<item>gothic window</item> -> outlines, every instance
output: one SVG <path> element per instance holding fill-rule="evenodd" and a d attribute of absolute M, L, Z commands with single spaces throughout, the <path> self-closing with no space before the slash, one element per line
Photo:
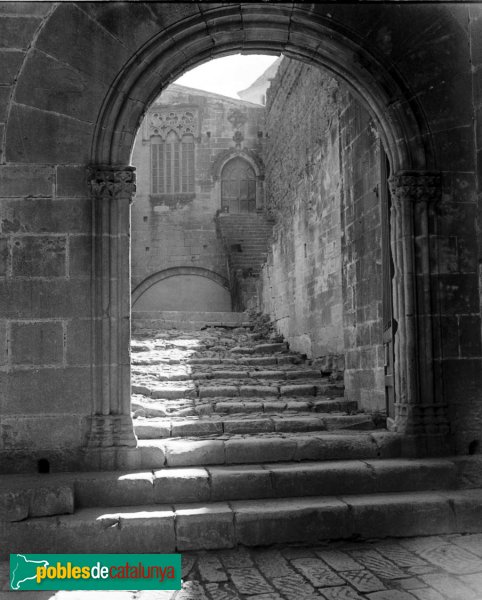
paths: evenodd
<path fill-rule="evenodd" d="M 237 213 L 256 212 L 256 178 L 254 170 L 247 161 L 238 157 L 229 161 L 223 169 L 221 176 L 221 207 L 224 212 Z"/>
<path fill-rule="evenodd" d="M 192 135 L 185 135 L 181 138 L 172 130 L 163 141 L 160 135 L 151 137 L 151 193 L 155 195 L 170 194 L 194 194 L 194 139 Z"/>

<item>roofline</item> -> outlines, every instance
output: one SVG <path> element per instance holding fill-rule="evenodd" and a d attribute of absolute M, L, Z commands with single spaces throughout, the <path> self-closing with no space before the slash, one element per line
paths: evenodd
<path fill-rule="evenodd" d="M 249 106 L 255 108 L 264 108 L 263 105 L 243 100 L 239 98 L 235 98 L 216 93 L 189 87 L 174 83 L 172 83 L 165 88 L 151 106 L 158 104 L 163 104 L 159 100 L 163 93 L 170 90 L 174 88 L 182 92 L 189 93 L 189 92 L 197 94 L 221 99 Z"/>

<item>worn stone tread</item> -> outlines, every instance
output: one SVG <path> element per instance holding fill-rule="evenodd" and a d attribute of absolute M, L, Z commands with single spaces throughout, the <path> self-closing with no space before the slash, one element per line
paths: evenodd
<path fill-rule="evenodd" d="M 423 535 L 465 533 L 470 512 L 467 507 L 472 497 L 467 491 L 467 504 L 452 508 L 449 492 L 412 492 L 402 493 L 279 499 L 247 500 L 228 502 L 153 505 L 79 509 L 72 515 L 28 519 L 24 521 L 5 524 L 5 546 L 11 552 L 35 553 L 44 552 L 54 536 L 57 553 L 86 552 L 166 552 L 233 547 L 238 545 L 257 546 L 291 542 L 312 542 L 359 537 L 393 537 Z M 6 559 L 5 552 L 0 549 L 0 559 Z M 347 571 L 351 576 L 361 571 Z M 456 492 L 463 497 L 464 492 Z"/>
<path fill-rule="evenodd" d="M 240 435 L 225 434 L 199 437 L 139 440 L 138 445 L 140 452 L 140 467 L 145 468 L 153 468 L 167 466 L 203 466 L 211 464 L 257 464 L 267 462 L 276 462 L 314 460 L 372 459 L 380 457 L 391 458 L 400 456 L 400 435 L 377 431 L 363 432 L 341 430 L 329 432 L 302 432 L 280 433 L 276 432 Z"/>
<path fill-rule="evenodd" d="M 281 381 L 264 381 L 251 378 L 241 379 L 214 379 L 206 380 L 176 379 L 168 381 L 153 380 L 142 376 L 137 382 L 132 384 L 132 392 L 153 398 L 161 399 L 208 398 L 229 398 L 242 399 L 246 397 L 273 397 L 277 398 L 306 396 L 311 397 L 335 397 L 344 395 L 342 386 L 319 380 L 299 379 Z"/>
<path fill-rule="evenodd" d="M 333 430 L 338 429 L 373 430 L 375 427 L 370 416 L 362 414 L 356 415 L 313 413 L 306 412 L 273 414 L 269 413 L 255 413 L 240 415 L 224 415 L 215 413 L 208 416 L 202 416 L 187 418 L 178 417 L 166 418 L 141 418 L 133 420 L 135 432 L 139 439 L 159 439 L 173 437 L 188 437 L 194 435 L 247 434 L 274 432 L 292 432 Z"/>
<path fill-rule="evenodd" d="M 276 413 L 280 415 L 286 412 L 341 413 L 349 415 L 357 412 L 356 403 L 342 398 L 310 397 L 303 396 L 278 398 L 274 397 L 254 397 L 232 398 L 217 397 L 193 398 L 181 398 L 166 400 L 162 400 L 140 395 L 134 395 L 132 401 L 132 409 L 134 417 L 178 417 L 211 415 L 215 413 L 226 414 Z"/>
<path fill-rule="evenodd" d="M 241 499 L 306 497 L 310 496 L 433 490 L 441 488 L 448 490 L 452 500 L 473 501 L 472 495 L 464 491 L 460 496 L 453 493 L 458 484 L 456 461 L 444 459 L 387 459 L 381 460 L 316 461 L 300 463 L 269 463 L 250 465 L 231 465 L 170 468 L 166 467 L 155 470 L 136 470 L 97 472 L 65 473 L 52 474 L 49 478 L 50 489 L 72 489 L 68 510 L 62 505 L 44 502 L 41 507 L 43 512 L 31 512 L 29 516 L 43 516 L 73 512 L 73 507 L 116 506 L 122 497 L 124 503 L 135 506 L 156 503 L 227 501 Z M 8 476 L 4 478 L 0 502 L 5 507 L 5 500 L 11 498 L 20 506 L 23 498 L 30 499 L 29 491 L 33 489 L 42 490 L 41 486 L 45 478 L 40 475 L 26 476 Z M 22 514 L 17 518 L 5 520 L 20 520 L 28 516 Z M 39 491 L 38 501 L 45 500 Z"/>

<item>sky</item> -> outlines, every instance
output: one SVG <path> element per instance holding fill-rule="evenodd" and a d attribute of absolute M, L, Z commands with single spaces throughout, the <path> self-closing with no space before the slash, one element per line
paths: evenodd
<path fill-rule="evenodd" d="M 237 54 L 212 60 L 192 69 L 177 79 L 175 83 L 182 85 L 231 97 L 238 98 L 237 92 L 246 89 L 279 57 L 266 55 L 245 55 Z"/>

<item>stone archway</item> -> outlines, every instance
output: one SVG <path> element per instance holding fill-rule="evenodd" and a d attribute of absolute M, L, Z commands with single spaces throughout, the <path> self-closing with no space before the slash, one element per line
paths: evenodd
<path fill-rule="evenodd" d="M 224 168 L 235 158 L 241 158 L 251 167 L 255 175 L 255 197 L 256 209 L 262 209 L 264 205 L 264 166 L 262 161 L 258 154 L 249 149 L 232 148 L 219 153 L 214 162 L 211 170 L 220 207 L 222 206 L 222 187 L 221 176 Z"/>
<path fill-rule="evenodd" d="M 316 17 L 302 7 L 295 7 L 292 13 L 283 6 L 266 6 L 248 5 L 240 12 L 233 6 L 203 9 L 202 15 L 183 20 L 153 37 L 122 69 L 105 100 L 95 128 L 91 154 L 93 164 L 128 165 L 134 138 L 145 111 L 163 88 L 189 68 L 216 57 L 237 52 L 282 53 L 289 57 L 323 67 L 348 84 L 354 95 L 361 101 L 379 124 L 382 140 L 387 152 L 393 173 L 405 170 L 422 170 L 434 168 L 430 136 L 418 103 L 391 69 L 380 57 L 368 52 L 357 35 L 324 17 Z"/>
<path fill-rule="evenodd" d="M 237 157 L 243 158 L 252 168 L 257 178 L 263 179 L 264 175 L 264 166 L 262 160 L 254 151 L 245 148 L 241 149 L 235 148 L 231 148 L 231 149 L 220 152 L 217 156 L 212 166 L 211 172 L 214 180 L 218 180 L 221 176 L 222 171 L 228 162 Z"/>
<path fill-rule="evenodd" d="M 358 37 L 340 26 L 334 27 L 328 18 L 316 18 L 300 6 L 288 11 L 285 6 L 246 5 L 241 12 L 232 6 L 203 9 L 202 15 L 185 19 L 151 39 L 122 70 L 106 98 L 96 126 L 92 147 L 93 185 L 97 247 L 96 306 L 99 315 L 106 301 L 116 308 L 102 328 L 98 327 L 96 340 L 97 362 L 109 371 L 113 352 L 112 339 L 116 340 L 115 351 L 120 355 L 129 343 L 128 266 L 129 203 L 133 188 L 134 175 L 129 159 L 136 131 L 145 109 L 167 83 L 188 68 L 214 57 L 237 51 L 283 53 L 288 56 L 326 68 L 347 84 L 377 122 L 393 175 L 390 181 L 393 204 L 391 219 L 391 247 L 395 266 L 394 289 L 394 316 L 398 324 L 395 346 L 395 386 L 397 398 L 395 428 L 408 438 L 423 439 L 424 451 L 413 445 L 413 452 L 430 451 L 427 436 L 437 445 L 448 429 L 444 405 L 438 406 L 433 395 L 432 336 L 428 215 L 431 203 L 437 200 L 440 192 L 440 177 L 432 171 L 435 165 L 428 131 L 416 102 L 384 61 L 364 47 Z M 95 395 L 94 420 L 90 444 L 103 445 L 107 437 L 115 445 L 133 444 L 132 428 L 130 423 L 129 366 L 118 361 L 124 367 L 113 376 L 99 375 L 99 387 Z M 118 286 L 109 285 L 114 273 Z"/>
<path fill-rule="evenodd" d="M 136 286 L 132 291 L 131 298 L 133 304 L 149 289 L 153 286 L 168 278 L 182 276 L 187 276 L 191 275 L 208 279 L 218 285 L 229 291 L 229 283 L 227 279 L 215 272 L 205 268 L 197 267 L 186 267 L 174 267 L 162 270 L 149 276 Z"/>
<path fill-rule="evenodd" d="M 254 170 L 248 162 L 242 158 L 236 156 L 224 166 L 221 176 L 221 209 L 223 212 L 240 213 L 244 213 L 255 212 L 257 204 L 256 199 L 256 178 Z"/>

